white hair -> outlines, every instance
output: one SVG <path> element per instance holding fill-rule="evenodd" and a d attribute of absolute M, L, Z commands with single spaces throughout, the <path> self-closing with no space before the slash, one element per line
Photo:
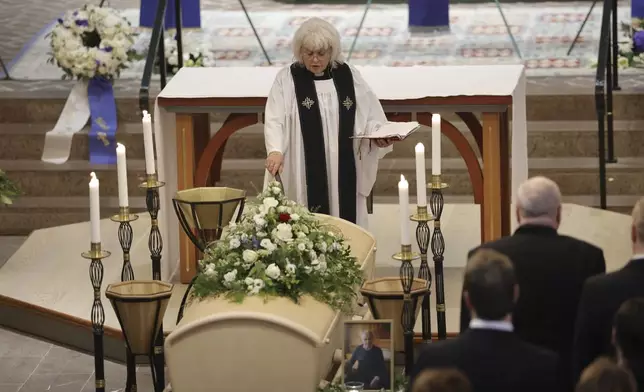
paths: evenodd
<path fill-rule="evenodd" d="M 557 184 L 552 180 L 542 176 L 537 176 L 529 179 L 521 184 L 517 192 L 517 196 L 516 203 L 521 217 L 529 220 L 542 219 L 556 220 L 558 211 L 561 205 L 561 193 Z"/>
<path fill-rule="evenodd" d="M 302 53 L 305 50 L 317 51 L 320 50 L 331 50 L 331 56 L 330 60 L 333 67 L 344 62 L 342 54 L 340 35 L 338 31 L 333 25 L 326 21 L 317 17 L 313 17 L 305 21 L 294 34 L 293 43 L 293 54 L 295 58 L 299 63 L 303 64 Z"/>

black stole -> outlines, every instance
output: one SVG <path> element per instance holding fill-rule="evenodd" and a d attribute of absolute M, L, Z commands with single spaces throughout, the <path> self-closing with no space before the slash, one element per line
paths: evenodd
<path fill-rule="evenodd" d="M 294 63 L 291 68 L 294 83 L 304 148 L 308 206 L 311 210 L 325 214 L 330 214 L 330 204 L 326 165 L 325 143 L 323 133 L 322 119 L 316 92 L 314 74 L 301 65 Z M 339 108 L 338 179 L 340 218 L 356 223 L 356 198 L 357 190 L 356 170 L 353 139 L 354 133 L 356 106 L 356 99 L 352 73 L 348 64 L 341 64 L 327 71 L 333 79 L 338 96 Z"/>

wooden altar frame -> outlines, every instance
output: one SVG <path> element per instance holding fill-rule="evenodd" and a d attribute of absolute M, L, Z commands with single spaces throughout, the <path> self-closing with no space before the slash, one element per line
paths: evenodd
<path fill-rule="evenodd" d="M 510 128 L 509 123 L 513 96 L 459 96 L 396 100 L 380 100 L 389 120 L 409 122 L 415 113 L 418 123 L 431 126 L 431 112 L 455 113 L 466 125 L 472 134 L 482 158 L 482 167 L 473 148 L 462 133 L 449 121 L 442 119 L 442 133 L 455 145 L 466 164 L 473 190 L 475 204 L 481 204 L 481 242 L 487 242 L 510 234 L 511 224 Z M 159 96 L 157 105 L 176 115 L 177 186 L 179 190 L 205 186 L 214 186 L 220 179 L 223 154 L 228 138 L 239 130 L 259 122 L 266 104 L 266 98 L 173 98 Z M 188 283 L 196 273 L 197 251 L 186 235 L 177 228 L 179 232 L 180 258 L 180 278 L 182 283 Z M 228 113 L 227 117 L 221 128 L 210 138 L 209 113 Z M 475 113 L 480 113 L 480 120 Z"/>

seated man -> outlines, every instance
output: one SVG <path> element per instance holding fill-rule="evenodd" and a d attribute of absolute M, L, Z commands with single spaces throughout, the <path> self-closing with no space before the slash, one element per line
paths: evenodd
<path fill-rule="evenodd" d="M 633 255 L 628 263 L 619 270 L 590 278 L 585 284 L 577 315 L 576 329 L 573 354 L 574 360 L 574 374 L 576 380 L 583 369 L 599 356 L 615 354 L 612 339 L 613 319 L 620 306 L 628 299 L 640 297 L 644 297 L 644 198 L 640 198 L 633 209 L 632 217 L 631 238 Z"/>
<path fill-rule="evenodd" d="M 619 309 L 615 317 L 613 330 L 614 342 L 617 354 L 617 358 L 620 365 L 630 370 L 636 378 L 639 392 L 644 392 L 644 298 L 638 298 L 626 301 Z"/>
<path fill-rule="evenodd" d="M 601 249 L 584 241 L 557 233 L 561 220 L 561 193 L 556 183 L 544 177 L 534 177 L 521 184 L 517 192 L 516 203 L 516 213 L 519 226 L 513 235 L 481 245 L 481 248 L 493 249 L 509 257 L 513 264 L 521 294 L 513 311 L 513 322 L 515 333 L 522 339 L 528 342 L 552 350 L 560 356 L 560 371 L 566 390 L 572 390 L 574 385 L 571 373 L 573 340 L 576 314 L 584 283 L 588 277 L 605 273 L 605 260 Z M 470 317 L 467 307 L 461 304 L 461 333 L 469 327 Z"/>
<path fill-rule="evenodd" d="M 355 349 L 350 360 L 347 363 L 347 367 L 345 370 L 345 381 L 355 381 L 363 383 L 366 390 L 374 390 L 383 388 L 387 389 L 391 388 L 389 377 L 389 372 L 387 368 L 382 350 L 373 344 L 374 336 L 370 330 L 366 330 L 361 333 L 362 344 Z"/>
<path fill-rule="evenodd" d="M 557 375 L 557 355 L 550 351 L 524 342 L 513 332 L 512 311 L 519 294 L 519 290 L 511 261 L 505 256 L 493 250 L 481 250 L 474 253 L 467 265 L 464 280 L 464 301 L 472 316 L 469 329 L 456 338 L 428 345 L 420 355 L 415 367 L 410 376 L 412 385 L 420 372 L 426 369 L 453 367 L 463 372 L 471 383 L 473 392 L 539 392 L 559 390 Z"/>

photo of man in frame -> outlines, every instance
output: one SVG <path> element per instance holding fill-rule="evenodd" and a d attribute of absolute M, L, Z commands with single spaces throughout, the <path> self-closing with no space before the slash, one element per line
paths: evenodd
<path fill-rule="evenodd" d="M 344 384 L 351 390 L 393 390 L 393 379 L 392 375 L 393 367 L 393 345 L 391 332 L 392 328 L 392 321 L 378 320 L 370 320 L 370 321 L 350 322 L 345 323 L 344 365 L 343 370 Z"/>

